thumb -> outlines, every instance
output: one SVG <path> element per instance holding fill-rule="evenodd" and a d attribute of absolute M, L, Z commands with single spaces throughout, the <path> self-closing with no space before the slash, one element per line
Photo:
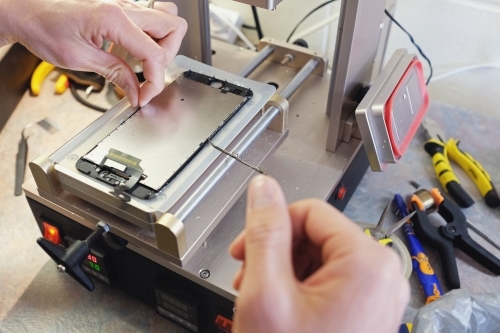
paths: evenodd
<path fill-rule="evenodd" d="M 261 285 L 267 281 L 278 281 L 284 283 L 293 278 L 292 249 L 292 233 L 291 222 L 285 198 L 277 181 L 267 176 L 257 176 L 251 181 L 248 191 L 245 246 L 245 267 L 243 284 L 249 283 L 253 286 Z"/>
<path fill-rule="evenodd" d="M 91 59 L 86 70 L 91 70 L 105 77 L 109 81 L 121 88 L 125 93 L 132 106 L 137 106 L 139 103 L 139 82 L 134 72 L 126 62 L 120 58 L 114 55 L 99 49 L 96 49 L 91 51 L 88 58 Z"/>

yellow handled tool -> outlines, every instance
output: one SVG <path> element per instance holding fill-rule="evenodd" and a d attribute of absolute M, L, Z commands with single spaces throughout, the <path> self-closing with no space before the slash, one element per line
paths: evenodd
<path fill-rule="evenodd" d="M 42 85 L 47 76 L 57 67 L 45 61 L 42 61 L 37 67 L 34 72 L 32 76 L 30 85 L 31 91 L 34 96 L 38 96 L 41 90 Z M 55 90 L 56 94 L 62 94 L 67 89 L 68 85 L 68 77 L 62 73 L 56 82 L 55 86 Z"/>
<path fill-rule="evenodd" d="M 459 140 L 451 139 L 446 141 L 444 135 L 441 134 L 439 126 L 435 122 L 430 119 L 426 118 L 422 123 L 428 141 L 425 142 L 424 147 L 426 151 L 432 158 L 434 169 L 439 181 L 446 192 L 450 194 L 460 207 L 466 208 L 474 204 L 474 200 L 469 195 L 462 187 L 451 166 L 450 160 L 458 164 L 468 175 L 473 181 L 479 190 L 487 205 L 493 208 L 500 207 L 500 199 L 498 194 L 491 181 L 491 177 L 483 167 L 469 154 L 459 149 Z"/>

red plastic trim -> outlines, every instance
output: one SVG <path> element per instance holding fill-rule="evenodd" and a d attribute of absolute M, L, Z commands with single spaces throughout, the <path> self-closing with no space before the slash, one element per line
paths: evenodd
<path fill-rule="evenodd" d="M 410 64 L 391 95 L 386 104 L 384 109 L 385 123 L 394 153 L 397 160 L 404 154 L 424 117 L 429 105 L 429 97 L 424 76 L 422 63 L 416 57 Z M 416 68 L 421 90 L 423 94 L 423 102 L 421 107 L 417 114 L 413 123 L 399 147 L 396 144 L 393 134 L 394 133 L 392 121 L 392 109 L 395 95 L 411 71 L 414 66 Z"/>

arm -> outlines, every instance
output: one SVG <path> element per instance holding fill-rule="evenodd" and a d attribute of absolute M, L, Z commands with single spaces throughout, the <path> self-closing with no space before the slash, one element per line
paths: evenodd
<path fill-rule="evenodd" d="M 177 16 L 177 9 L 174 4 L 159 2 L 155 9 L 149 9 L 139 4 L 123 0 L 67 0 L 63 1 L 53 0 L 26 0 L 20 1 L 0 0 L 0 46 L 14 42 L 21 43 L 37 56 L 57 66 L 76 70 L 96 72 L 123 89 L 132 104 L 143 106 L 164 89 L 164 70 L 171 62 L 177 53 L 187 28 L 186 22 Z M 100 49 L 105 39 L 123 46 L 137 59 L 143 61 L 146 83 L 139 87 L 139 83 L 132 69 L 121 59 Z"/>

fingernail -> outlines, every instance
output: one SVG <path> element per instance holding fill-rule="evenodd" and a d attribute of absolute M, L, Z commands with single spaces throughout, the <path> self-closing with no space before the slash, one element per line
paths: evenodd
<path fill-rule="evenodd" d="M 137 100 L 138 98 L 136 93 L 134 89 L 128 85 L 124 88 L 124 90 L 132 106 L 134 106 L 134 107 L 138 105 L 138 101 Z"/>
<path fill-rule="evenodd" d="M 259 209 L 265 207 L 269 205 L 273 202 L 276 191 L 275 185 L 269 177 L 261 175 L 259 175 L 252 180 L 249 187 L 249 209 Z"/>

